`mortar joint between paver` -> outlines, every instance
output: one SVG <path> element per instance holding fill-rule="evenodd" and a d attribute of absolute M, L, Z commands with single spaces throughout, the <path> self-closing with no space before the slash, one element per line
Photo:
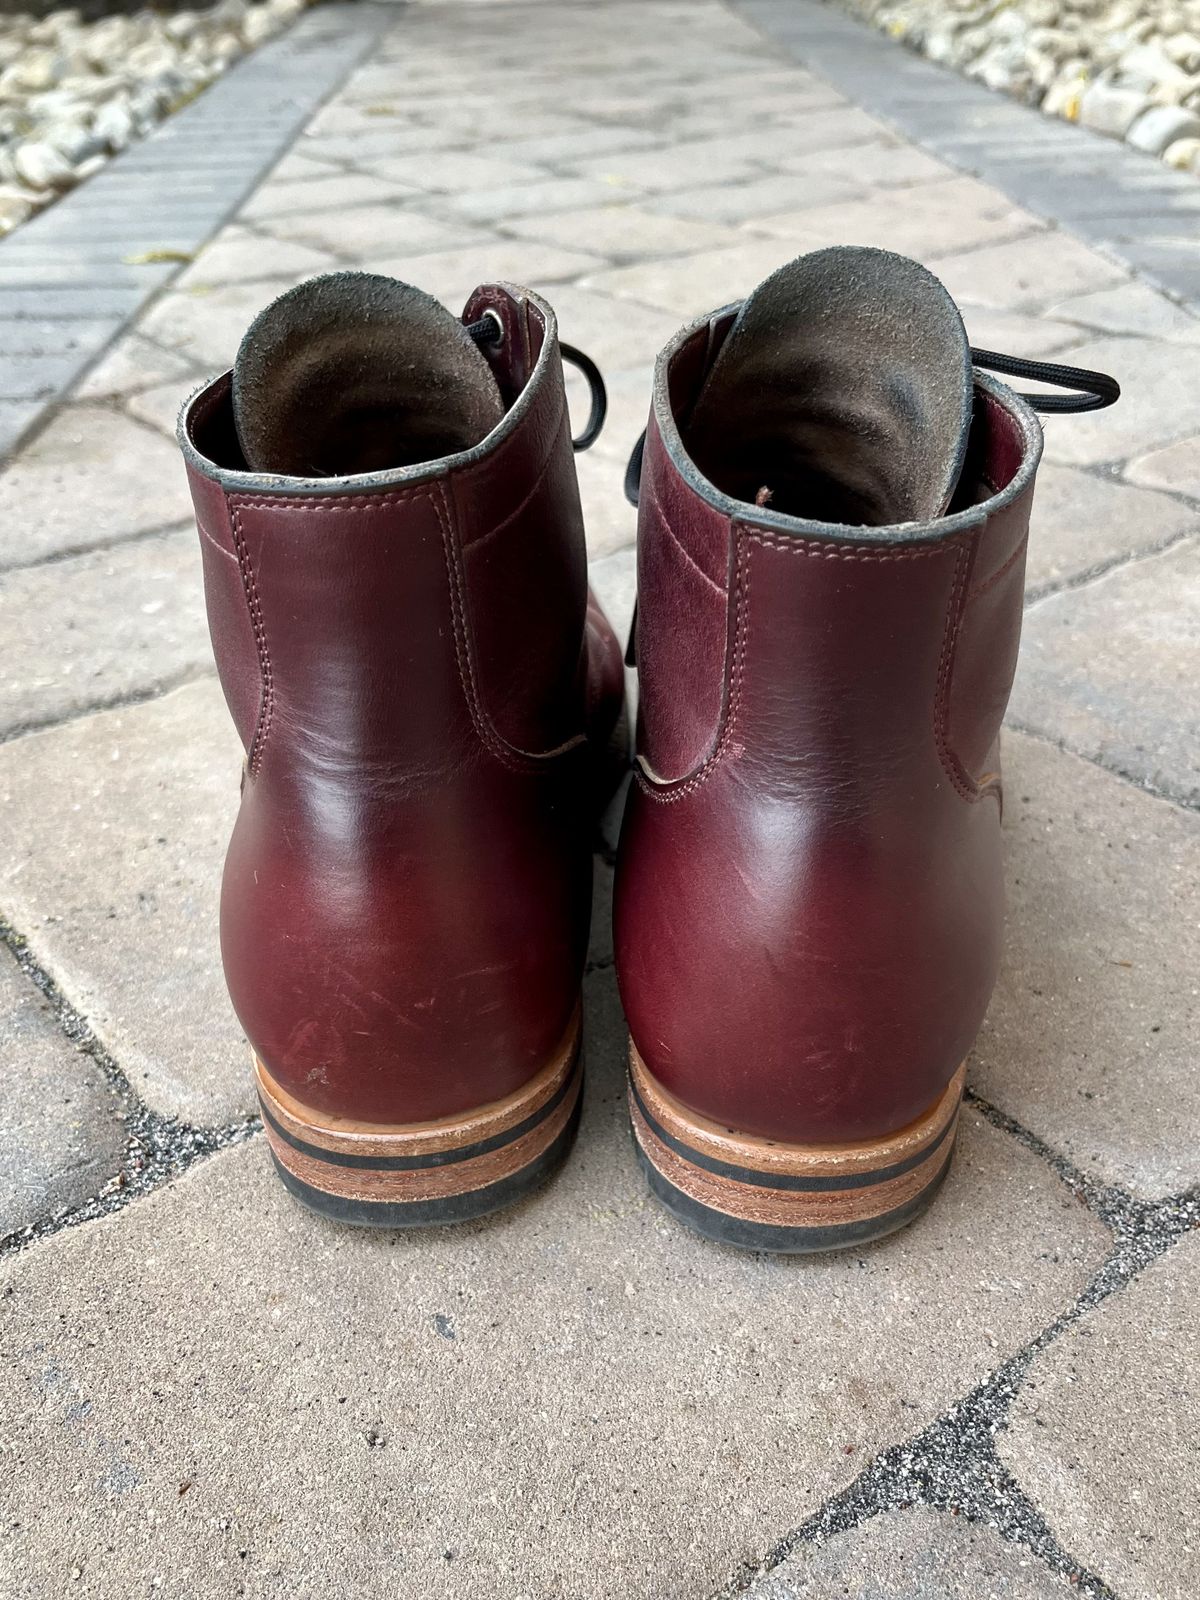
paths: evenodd
<path fill-rule="evenodd" d="M 920 1505 L 990 1526 L 1068 1579 L 1087 1600 L 1119 1600 L 1112 1588 L 1063 1549 L 1044 1516 L 1001 1461 L 994 1445 L 1034 1358 L 1096 1306 L 1135 1279 L 1190 1231 L 1200 1226 L 1200 1187 L 1154 1201 L 1140 1200 L 1119 1187 L 1099 1184 L 1010 1116 L 968 1090 L 968 1101 L 992 1124 L 1050 1164 L 1068 1189 L 1102 1221 L 1114 1237 L 1111 1250 L 1075 1301 L 927 1428 L 875 1458 L 848 1488 L 831 1497 L 801 1525 L 778 1541 L 756 1566 L 743 1568 L 711 1600 L 731 1600 L 806 1544 L 820 1544 L 877 1516 Z"/>
<path fill-rule="evenodd" d="M 1084 588 L 1099 579 L 1136 566 L 1170 551 L 1178 545 L 1194 541 L 1200 532 L 1200 519 L 1195 526 L 1183 529 L 1155 543 L 1143 547 L 1136 551 L 1123 552 L 1107 560 L 1057 581 L 1047 583 L 1027 591 L 1024 608 L 1026 613 L 1049 599 Z M 1193 502 L 1185 502 L 1192 508 Z M 1196 514 L 1200 517 L 1200 507 Z"/>
<path fill-rule="evenodd" d="M 8 949 L 27 980 L 48 1000 L 58 1027 L 74 1047 L 92 1060 L 118 1101 L 127 1136 L 124 1154 L 117 1172 L 93 1195 L 63 1211 L 0 1237 L 0 1260 L 57 1233 L 123 1209 L 126 1205 L 178 1178 L 197 1163 L 262 1131 L 260 1118 L 252 1115 L 215 1129 L 197 1127 L 152 1110 L 140 1099 L 122 1068 L 95 1033 L 87 1019 L 70 1003 L 53 977 L 37 961 L 24 934 L 0 918 L 0 943 Z"/>
<path fill-rule="evenodd" d="M 214 668 L 190 667 L 165 677 L 155 684 L 113 694 L 74 708 L 61 716 L 27 720 L 0 731 L 0 746 L 86 720 L 101 713 L 130 708 L 151 703 L 192 684 L 209 681 L 217 676 Z"/>
<path fill-rule="evenodd" d="M 1156 784 L 1116 763 L 1105 760 L 1074 747 L 1064 738 L 1055 738 L 1043 730 L 1009 715 L 1005 721 L 1005 727 L 1088 763 L 1163 802 L 1189 812 L 1200 812 L 1200 797 L 1173 791 Z"/>

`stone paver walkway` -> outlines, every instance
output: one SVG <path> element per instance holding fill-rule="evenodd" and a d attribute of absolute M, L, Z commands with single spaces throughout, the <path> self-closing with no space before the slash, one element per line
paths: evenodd
<path fill-rule="evenodd" d="M 802 65 L 805 8 L 708 0 L 609 4 L 428 4 L 400 9 L 239 210 L 50 409 L 0 475 L 0 920 L 0 1090 L 0 1595 L 16 1597 L 263 1596 L 477 1600 L 830 1596 L 1182 1599 L 1200 1592 L 1194 1497 L 1200 1435 L 1197 1078 L 1200 648 L 1200 321 L 1129 268 L 1023 204 L 1018 150 L 1003 192 L 919 145 Z M 208 657 L 189 504 L 170 432 L 182 393 L 230 357 L 250 316 L 299 277 L 350 263 L 399 274 L 457 304 L 481 278 L 517 278 L 550 295 L 566 336 L 603 364 L 613 400 L 606 434 L 580 465 L 596 585 L 622 628 L 632 608 L 634 518 L 620 495 L 625 457 L 645 418 L 653 354 L 686 316 L 734 298 L 796 251 L 861 240 L 923 258 L 960 298 L 974 343 L 1112 369 L 1127 389 L 1117 411 L 1050 421 L 1030 558 L 1030 606 L 1007 746 L 1010 915 L 1005 974 L 971 1064 L 972 1096 L 958 1166 L 933 1212 L 905 1234 L 851 1256 L 790 1262 L 736 1255 L 681 1232 L 648 1198 L 634 1167 L 622 1106 L 624 1040 L 606 924 L 611 866 L 597 856 L 598 911 L 587 991 L 590 1090 L 578 1153 L 545 1195 L 489 1223 L 415 1238 L 339 1231 L 295 1207 L 269 1173 L 241 1040 L 218 971 L 215 892 L 241 764 Z M 359 28 L 353 8 L 333 9 L 321 28 Z M 940 109 L 944 150 L 955 94 Z"/>

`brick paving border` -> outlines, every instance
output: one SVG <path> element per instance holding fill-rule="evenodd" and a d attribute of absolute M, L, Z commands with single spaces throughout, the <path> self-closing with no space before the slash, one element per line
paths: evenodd
<path fill-rule="evenodd" d="M 731 8 L 805 66 L 876 116 L 890 121 L 907 138 L 1004 191 L 1022 205 L 1079 236 L 1186 304 L 1200 308 L 1200 183 L 1123 144 L 1043 113 L 923 58 L 834 7 L 807 0 L 730 0 Z"/>
<path fill-rule="evenodd" d="M 305 13 L 289 31 L 244 58 L 205 92 L 86 182 L 0 244 L 0 458 L 8 454 L 126 326 L 236 210 L 288 147 L 318 107 L 361 60 L 396 15 L 383 6 L 338 3 Z"/>

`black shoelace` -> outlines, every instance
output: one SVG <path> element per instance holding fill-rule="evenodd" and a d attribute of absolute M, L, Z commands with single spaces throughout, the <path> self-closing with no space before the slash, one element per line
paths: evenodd
<path fill-rule="evenodd" d="M 596 363 L 585 353 L 561 340 L 559 346 L 561 358 L 577 368 L 588 383 L 590 394 L 590 409 L 587 421 L 581 433 L 572 439 L 573 449 L 577 453 L 587 450 L 597 439 L 603 427 L 607 411 L 607 395 L 602 375 Z M 502 342 L 504 330 L 499 318 L 493 314 L 485 314 L 481 319 L 466 326 L 466 331 L 479 346 L 493 346 Z"/>
<path fill-rule="evenodd" d="M 1017 390 L 1017 395 L 1037 411 L 1044 414 L 1075 414 L 1107 408 L 1116 402 L 1121 394 L 1118 382 L 1109 375 L 1088 369 L 1009 356 L 971 346 L 971 357 L 974 367 L 1003 375 L 1046 384 L 1069 391 L 1062 394 L 1044 394 Z M 625 497 L 632 506 L 637 507 L 646 435 L 643 431 L 632 451 L 627 465 L 624 482 Z"/>
<path fill-rule="evenodd" d="M 1034 410 L 1044 414 L 1074 414 L 1107 408 L 1118 400 L 1121 392 L 1118 382 L 1108 374 L 1061 364 L 1041 362 L 971 347 L 972 362 L 975 367 L 1003 375 L 1051 385 L 1071 392 L 1053 395 L 1016 391 Z"/>

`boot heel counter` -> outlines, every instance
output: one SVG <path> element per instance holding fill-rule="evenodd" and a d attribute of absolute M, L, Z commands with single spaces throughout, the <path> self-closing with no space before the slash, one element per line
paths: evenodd
<path fill-rule="evenodd" d="M 274 1077 L 313 1109 L 397 1123 L 447 1115 L 511 1092 L 540 1069 L 576 1002 L 587 908 L 586 843 L 576 836 L 570 793 L 584 750 L 541 764 L 509 750 L 480 716 L 443 489 L 437 481 L 383 494 L 316 496 L 232 494 L 228 503 L 238 550 L 255 581 L 244 592 L 259 664 L 259 709 L 242 805 L 226 862 L 222 899 L 222 945 L 231 997 L 256 1051 Z"/>

